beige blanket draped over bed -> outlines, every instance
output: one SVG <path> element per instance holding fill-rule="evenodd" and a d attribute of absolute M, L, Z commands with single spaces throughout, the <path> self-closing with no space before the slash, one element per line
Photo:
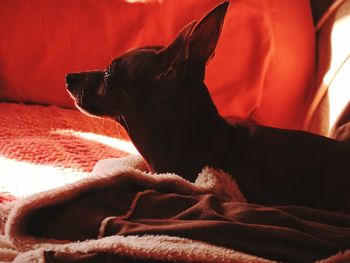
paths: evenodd
<path fill-rule="evenodd" d="M 98 163 L 90 176 L 75 183 L 30 196 L 11 205 L 5 227 L 5 235 L 0 239 L 2 260 L 14 260 L 18 262 L 32 262 L 40 259 L 44 262 L 104 262 L 108 260 L 123 262 L 219 262 L 269 262 L 274 260 L 289 262 L 310 262 L 330 258 L 324 262 L 338 262 L 331 260 L 340 259 L 350 260 L 350 252 L 340 253 L 350 248 L 350 216 L 302 207 L 264 207 L 247 203 L 232 178 L 223 172 L 208 168 L 203 169 L 194 185 L 173 174 L 150 174 L 139 156 L 130 156 L 125 158 L 105 160 Z"/>

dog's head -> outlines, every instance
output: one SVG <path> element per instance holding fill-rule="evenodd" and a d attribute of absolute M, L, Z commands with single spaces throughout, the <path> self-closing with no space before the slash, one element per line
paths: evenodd
<path fill-rule="evenodd" d="M 194 21 L 183 28 L 173 42 L 165 47 L 157 46 L 138 48 L 127 52 L 116 58 L 107 69 L 99 71 L 91 71 L 67 74 L 66 81 L 68 91 L 75 100 L 77 107 L 89 114 L 102 117 L 106 117 L 121 121 L 119 117 L 144 119 L 148 116 L 156 117 L 157 113 L 164 112 L 164 104 L 177 104 L 170 102 L 181 92 L 188 92 L 186 82 L 190 78 L 203 81 L 206 64 L 213 55 L 221 30 L 225 14 L 228 6 L 228 1 L 216 7 L 198 23 Z M 177 105 L 177 112 L 183 105 Z"/>

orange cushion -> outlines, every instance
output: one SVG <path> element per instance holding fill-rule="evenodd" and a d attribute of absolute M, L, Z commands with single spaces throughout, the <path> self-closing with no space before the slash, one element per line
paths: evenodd
<path fill-rule="evenodd" d="M 221 39 L 216 50 L 216 56 L 209 65 L 207 73 L 207 82 L 213 97 L 222 115 L 230 118 L 252 120 L 263 125 L 300 129 L 304 120 L 308 105 L 306 97 L 309 88 L 312 84 L 314 72 L 315 42 L 314 29 L 309 0 L 290 1 L 270 0 L 234 0 L 231 5 L 225 21 Z"/>
<path fill-rule="evenodd" d="M 133 47 L 148 45 L 168 44 L 181 28 L 190 21 L 201 17 L 221 1 L 217 0 L 149 1 L 149 3 L 130 3 L 120 0 L 116 1 L 54 0 L 47 1 L 37 0 L 14 0 L 12 1 L 0 1 L 0 30 L 2 37 L 0 44 L 0 100 L 24 101 L 72 107 L 72 102 L 65 90 L 64 76 L 67 72 L 104 68 L 116 56 Z M 231 4 L 224 26 L 223 33 L 214 58 L 208 67 L 206 80 L 213 98 L 223 116 L 240 119 L 252 118 L 262 124 L 285 127 L 301 127 L 304 109 L 304 93 L 308 85 L 313 68 L 314 50 L 314 38 L 309 0 L 290 1 L 270 0 L 234 0 Z"/>

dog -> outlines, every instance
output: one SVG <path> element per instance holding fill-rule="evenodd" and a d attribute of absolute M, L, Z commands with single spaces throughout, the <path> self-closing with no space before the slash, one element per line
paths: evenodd
<path fill-rule="evenodd" d="M 91 115 L 115 120 L 125 128 L 134 144 L 153 172 L 172 172 L 182 176 L 192 182 L 203 167 L 208 166 L 223 170 L 234 177 L 248 202 L 267 206 L 290 205 L 304 206 L 333 211 L 349 211 L 350 183 L 350 148 L 347 144 L 328 138 L 301 131 L 288 130 L 256 125 L 229 124 L 219 114 L 204 83 L 205 68 L 214 53 L 229 3 L 225 2 L 216 7 L 198 22 L 194 21 L 185 26 L 169 46 L 148 46 L 130 50 L 113 60 L 107 69 L 103 70 L 72 73 L 66 75 L 66 82 L 68 91 L 81 111 Z"/>

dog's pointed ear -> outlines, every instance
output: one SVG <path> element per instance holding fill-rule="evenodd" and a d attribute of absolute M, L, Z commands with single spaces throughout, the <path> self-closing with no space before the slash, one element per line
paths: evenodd
<path fill-rule="evenodd" d="M 188 46 L 189 50 L 189 59 L 199 62 L 206 63 L 213 57 L 215 49 L 221 33 L 222 27 L 227 10 L 229 2 L 225 2 L 220 4 L 206 15 L 196 26 L 192 32 L 190 37 Z"/>
<path fill-rule="evenodd" d="M 222 26 L 229 2 L 224 2 L 216 7 L 210 12 L 198 23 L 194 21 L 190 23 L 182 29 L 178 35 L 172 43 L 157 53 L 161 56 L 163 67 L 162 72 L 157 78 L 162 78 L 172 76 L 181 76 L 185 70 L 189 60 L 195 62 L 195 64 L 206 64 L 212 57 L 221 33 Z"/>
<path fill-rule="evenodd" d="M 164 48 L 157 53 L 161 56 L 162 60 L 163 67 L 163 71 L 160 77 L 168 76 L 171 73 L 175 72 L 181 62 L 187 61 L 188 55 L 188 48 L 187 46 L 190 35 L 197 21 L 193 21 L 185 26 L 180 32 L 172 43 Z"/>

